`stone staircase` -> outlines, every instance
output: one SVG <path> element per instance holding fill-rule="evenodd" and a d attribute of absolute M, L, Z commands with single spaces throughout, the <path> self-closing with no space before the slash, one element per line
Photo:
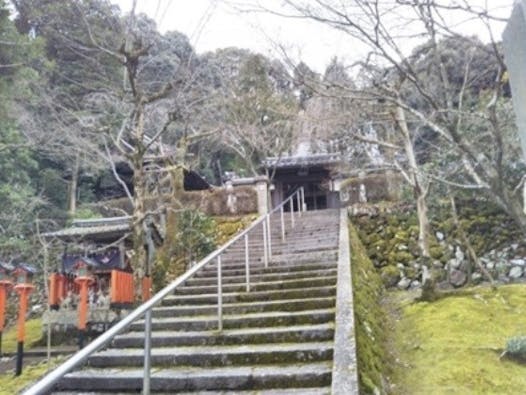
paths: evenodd
<path fill-rule="evenodd" d="M 250 292 L 246 290 L 244 240 L 222 254 L 223 330 L 218 331 L 217 310 L 217 264 L 209 264 L 153 310 L 152 316 L 151 387 L 153 393 L 187 393 L 226 394 L 230 393 L 285 394 L 330 394 L 333 366 L 334 332 L 340 216 L 339 210 L 304 212 L 291 232 L 288 221 L 286 242 L 282 242 L 279 218 L 272 220 L 272 256 L 267 267 L 263 264 L 262 229 L 249 234 Z M 85 366 L 64 376 L 54 394 L 71 394 L 138 393 L 142 388 L 143 370 L 144 321 L 137 321 L 131 325 L 128 331 L 116 337 L 108 348 L 92 355 Z"/>

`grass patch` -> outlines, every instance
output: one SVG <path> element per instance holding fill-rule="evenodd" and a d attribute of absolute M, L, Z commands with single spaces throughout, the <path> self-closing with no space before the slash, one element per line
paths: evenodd
<path fill-rule="evenodd" d="M 31 365 L 25 365 L 21 375 L 17 377 L 15 377 L 13 372 L 5 373 L 0 375 L 0 395 L 10 395 L 20 393 L 25 388 L 46 374 L 50 370 L 57 366 L 64 361 L 64 357 L 51 358 L 49 365 L 46 361 Z"/>
<path fill-rule="evenodd" d="M 487 287 L 477 287 L 463 290 L 432 303 L 412 303 L 408 301 L 406 293 L 393 293 L 392 297 L 397 301 L 400 314 L 394 344 L 399 361 L 396 365 L 391 379 L 393 394 L 524 394 L 526 386 L 526 366 L 499 356 L 504 348 L 508 339 L 514 336 L 526 334 L 526 286 L 520 284 L 500 286 L 496 292 Z"/>
<path fill-rule="evenodd" d="M 29 364 L 27 358 L 24 362 L 23 370 L 21 376 L 15 377 L 13 370 L 0 374 L 0 395 L 20 393 L 24 388 L 44 375 L 48 370 L 53 368 L 63 361 L 64 357 L 51 358 L 49 365 L 46 361 L 35 364 Z M 37 344 L 42 337 L 42 319 L 31 319 L 26 322 L 25 328 L 26 332 L 24 348 L 26 350 L 30 349 L 32 345 Z M 12 353 L 16 352 L 17 341 L 16 337 L 17 329 L 15 324 L 9 328 L 4 334 L 2 348 L 5 353 Z"/>
<path fill-rule="evenodd" d="M 31 347 L 31 346 L 39 341 L 42 337 L 42 319 L 31 319 L 26 321 L 25 328 L 25 339 L 24 346 L 26 349 Z M 15 324 L 9 328 L 3 335 L 2 342 L 2 348 L 3 352 L 7 353 L 11 353 L 16 352 L 17 342 L 17 328 Z"/>

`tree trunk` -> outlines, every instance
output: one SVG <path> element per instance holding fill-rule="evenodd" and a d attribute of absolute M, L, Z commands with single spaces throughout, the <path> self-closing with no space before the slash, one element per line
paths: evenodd
<path fill-rule="evenodd" d="M 412 140 L 406 120 L 404 109 L 397 105 L 396 112 L 396 121 L 401 132 L 404 138 L 404 149 L 408 160 L 409 168 L 408 175 L 409 181 L 413 189 L 414 197 L 416 201 L 417 213 L 419 228 L 418 244 L 421 256 L 422 272 L 422 289 L 421 300 L 430 301 L 437 299 L 436 286 L 436 277 L 433 269 L 429 251 L 429 243 L 430 225 L 428 215 L 428 209 L 426 200 L 428 189 L 423 187 L 421 177 L 418 171 L 418 166 Z"/>
<path fill-rule="evenodd" d="M 75 158 L 74 167 L 73 165 L 69 194 L 69 201 L 68 208 L 69 216 L 72 217 L 75 215 L 77 203 L 77 198 L 78 180 L 80 164 L 80 156 L 77 151 Z"/>
<path fill-rule="evenodd" d="M 413 189 L 414 196 L 416 201 L 418 222 L 419 224 L 419 233 L 418 244 L 422 258 L 423 257 L 429 258 L 429 240 L 430 227 L 428 217 L 428 210 L 426 200 L 427 194 L 427 190 L 422 187 L 422 183 L 420 179 L 416 157 L 414 150 L 413 144 L 407 124 L 403 107 L 397 106 L 396 111 L 396 121 L 401 132 L 404 138 L 404 149 L 408 160 L 409 168 L 408 174 L 410 183 Z"/>
<path fill-rule="evenodd" d="M 422 257 L 430 257 L 429 248 L 429 242 L 430 226 L 428 216 L 428 209 L 426 199 L 426 195 L 419 191 L 415 191 L 416 195 L 417 213 L 419 228 L 418 244 Z"/>
<path fill-rule="evenodd" d="M 512 219 L 522 232 L 524 234 L 526 234 L 526 215 L 523 207 L 521 203 L 521 197 L 512 196 L 512 193 L 504 186 L 499 192 L 501 196 L 499 200 L 504 203 L 500 205 L 505 207 L 502 207 Z M 491 199 L 495 201 L 497 199 Z"/>
<path fill-rule="evenodd" d="M 145 200 L 146 202 L 146 178 L 143 159 L 144 141 L 144 118 L 143 109 L 138 105 L 134 132 L 136 152 L 132 155 L 131 160 L 133 171 L 133 184 L 134 188 L 133 203 L 132 228 L 132 237 L 134 254 L 131 262 L 134 273 L 135 293 L 137 298 L 142 294 L 141 285 L 142 280 L 146 272 L 146 260 L 147 256 L 145 248 L 145 235 L 143 223 L 145 219 L 146 213 Z"/>

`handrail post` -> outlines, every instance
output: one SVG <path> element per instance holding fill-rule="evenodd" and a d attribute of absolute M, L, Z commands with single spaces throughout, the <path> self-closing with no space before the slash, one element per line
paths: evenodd
<path fill-rule="evenodd" d="M 294 200 L 292 196 L 289 202 L 291 215 L 291 228 L 294 228 L 295 226 L 294 208 Z"/>
<path fill-rule="evenodd" d="M 263 231 L 263 240 L 264 246 L 263 244 L 264 250 L 264 263 L 266 269 L 268 266 L 268 250 L 267 231 L 267 225 L 266 221 L 262 221 Z"/>
<path fill-rule="evenodd" d="M 250 292 L 250 277 L 249 256 L 249 242 L 248 233 L 244 235 L 245 243 L 245 260 L 246 288 L 246 292 Z"/>
<path fill-rule="evenodd" d="M 145 330 L 144 351 L 144 355 L 143 378 L 143 395 L 150 395 L 150 386 L 151 364 L 151 342 L 152 310 L 148 309 L 145 314 L 145 324 L 144 332 Z"/>
<path fill-rule="evenodd" d="M 306 211 L 305 196 L 305 191 L 303 187 L 302 186 L 301 192 L 302 198 L 301 196 L 302 204 L 302 211 Z"/>
<path fill-rule="evenodd" d="M 282 240 L 284 243 L 285 239 L 285 229 L 284 212 L 284 205 L 281 205 L 280 210 L 281 229 Z"/>
<path fill-rule="evenodd" d="M 268 213 L 266 218 L 267 226 L 266 231 L 267 229 L 268 253 L 268 259 L 272 259 L 272 241 L 271 234 L 270 215 L 272 214 Z"/>
<path fill-rule="evenodd" d="M 298 190 L 296 194 L 296 200 L 298 212 L 299 217 L 303 216 L 302 215 L 302 211 L 300 201 L 301 190 Z"/>
<path fill-rule="evenodd" d="M 221 255 L 217 255 L 217 298 L 218 302 L 217 303 L 218 325 L 218 330 L 221 331 L 223 330 L 222 304 L 222 280 L 221 259 Z"/>

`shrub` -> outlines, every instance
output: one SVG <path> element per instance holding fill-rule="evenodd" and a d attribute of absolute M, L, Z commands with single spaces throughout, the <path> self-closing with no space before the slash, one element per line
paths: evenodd
<path fill-rule="evenodd" d="M 156 289 L 158 289 L 185 272 L 190 264 L 197 262 L 215 249 L 216 245 L 215 240 L 216 225 L 213 219 L 198 211 L 194 210 L 183 210 L 169 215 L 167 221 L 167 235 L 163 245 L 160 249 L 157 255 L 157 261 L 153 273 L 154 284 Z"/>
<path fill-rule="evenodd" d="M 526 336 L 517 336 L 509 339 L 507 342 L 504 355 L 505 354 L 510 357 L 521 360 L 526 362 Z"/>

